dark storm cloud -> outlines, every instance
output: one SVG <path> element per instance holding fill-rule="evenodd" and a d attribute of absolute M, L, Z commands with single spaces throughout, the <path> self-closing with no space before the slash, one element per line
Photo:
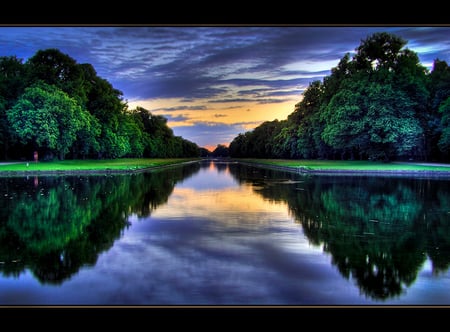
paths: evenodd
<path fill-rule="evenodd" d="M 273 104 L 282 103 L 290 100 L 292 99 L 277 99 L 271 98 L 269 99 L 262 99 L 257 101 L 258 104 Z"/>
<path fill-rule="evenodd" d="M 225 80 L 222 82 L 234 85 L 240 87 L 259 85 L 266 86 L 273 89 L 277 89 L 290 88 L 290 87 L 302 85 L 309 82 L 312 78 L 302 78 L 280 79 L 273 79 L 269 80 L 259 79 L 248 78 L 244 79 L 239 78 L 235 79 L 231 79 Z M 317 76 L 311 77 L 316 78 Z"/>
<path fill-rule="evenodd" d="M 296 94 L 300 91 L 296 90 L 296 91 L 289 90 L 291 91 L 274 91 L 266 93 L 265 96 L 269 96 L 267 97 L 273 96 L 271 97 L 280 96 L 293 96 L 291 95 Z M 301 88 L 300 93 L 304 91 L 304 89 L 302 89 Z M 300 94 L 299 95 L 300 97 Z"/>
<path fill-rule="evenodd" d="M 225 99 L 217 99 L 209 100 L 206 102 L 211 103 L 237 103 L 235 102 L 246 103 L 253 102 L 256 100 L 249 98 L 227 98 Z"/>
<path fill-rule="evenodd" d="M 183 115 L 173 116 L 169 114 L 164 114 L 163 117 L 172 122 L 183 122 L 189 119 L 189 117 Z"/>
<path fill-rule="evenodd" d="M 14 55 L 26 59 L 33 55 L 38 49 L 57 48 L 81 63 L 91 63 L 100 76 L 108 80 L 130 100 L 149 98 L 213 98 L 228 91 L 225 84 L 242 88 L 249 85 L 258 84 L 275 89 L 303 86 L 313 79 L 319 79 L 328 74 L 331 68 L 316 68 L 316 64 L 339 61 L 347 52 L 353 52 L 369 34 L 379 31 L 393 32 L 406 39 L 410 48 L 422 50 L 421 59 L 431 61 L 436 58 L 448 61 L 450 44 L 449 27 L 303 27 L 175 27 L 142 27 L 0 27 L 0 55 Z M 311 63 L 300 70 L 294 70 L 287 66 L 302 61 Z M 286 80 L 275 77 L 284 75 L 300 77 Z M 265 73 L 266 78 L 255 78 L 254 73 Z"/>
<path fill-rule="evenodd" d="M 134 91 L 134 98 L 168 98 L 172 97 L 183 98 L 213 98 L 227 91 L 222 84 L 229 84 L 239 87 L 244 87 L 250 84 L 260 84 L 276 88 L 298 84 L 304 84 L 310 79 L 294 80 L 252 79 L 253 72 L 260 71 L 273 75 L 294 75 L 314 77 L 322 77 L 328 72 L 322 69 L 315 72 L 313 70 L 293 71 L 281 67 L 300 60 L 317 61 L 338 60 L 350 47 L 334 42 L 332 36 L 341 40 L 345 37 L 349 39 L 349 32 L 345 29 L 330 32 L 323 28 L 301 28 L 297 27 L 277 28 L 264 27 L 260 28 L 208 27 L 178 27 L 156 28 L 147 27 L 140 30 L 136 28 L 125 28 L 98 32 L 98 40 L 103 40 L 103 45 L 97 45 L 91 51 L 114 68 L 116 85 L 128 96 L 127 90 Z M 226 79 L 231 75 L 247 75 L 250 79 Z M 324 32 L 331 41 L 324 42 Z M 145 76 L 145 80 L 139 79 Z"/>
<path fill-rule="evenodd" d="M 195 106 L 191 106 L 181 105 L 181 106 L 166 108 L 162 108 L 152 109 L 152 111 L 164 111 L 169 112 L 187 110 L 196 111 L 200 110 L 204 110 L 208 109 L 204 106 L 202 105 Z"/>
<path fill-rule="evenodd" d="M 133 99 L 145 99 L 168 98 L 191 98 L 195 99 L 212 98 L 228 91 L 227 89 L 212 86 L 211 80 L 203 77 L 196 77 L 193 75 L 188 75 L 186 76 L 182 76 L 170 78 L 168 77 L 162 78 L 156 77 L 150 78 L 145 81 L 133 80 L 127 83 L 117 84 L 115 85 L 122 85 L 125 87 L 119 90 L 124 91 L 124 94 L 128 90 L 133 91 Z M 121 80 L 126 82 L 126 79 Z"/>
<path fill-rule="evenodd" d="M 0 31 L 0 56 L 16 56 L 25 61 L 39 50 L 56 48 L 81 63 L 90 63 L 99 76 L 107 80 L 118 90 L 122 92 L 125 100 L 138 102 L 147 99 L 177 98 L 183 103 L 239 103 L 246 108 L 251 106 L 246 104 L 278 103 L 286 100 L 290 95 L 299 97 L 311 81 L 323 79 L 346 53 L 353 54 L 362 41 L 375 32 L 386 32 L 395 34 L 407 40 L 406 47 L 417 53 L 421 62 L 429 68 L 435 59 L 450 61 L 450 26 L 273 26 L 77 26 L 15 27 L 1 26 Z M 177 127 L 190 139 L 198 136 L 200 142 L 216 137 L 215 141 L 225 142 L 244 127 L 238 124 L 212 127 L 203 123 L 190 127 Z M 168 112 L 176 110 L 202 111 L 206 109 L 202 106 L 182 106 L 163 109 Z M 182 121 L 183 117 L 175 117 L 170 121 Z M 221 108 L 220 113 L 224 113 L 225 108 Z M 202 133 L 210 137 L 201 137 Z"/>
<path fill-rule="evenodd" d="M 300 95 L 304 90 L 305 89 L 285 90 L 274 90 L 266 88 L 267 89 L 255 89 L 239 91 L 238 94 L 239 95 L 247 96 L 257 98 L 271 97 L 284 96 L 291 96 L 296 94 Z"/>
<path fill-rule="evenodd" d="M 232 98 L 228 99 L 225 99 L 209 100 L 208 103 L 237 103 L 235 102 L 244 103 L 252 103 L 263 104 L 280 103 L 291 100 L 291 99 L 287 98 L 283 99 L 265 98 L 247 98 L 249 99 L 241 98 Z"/>

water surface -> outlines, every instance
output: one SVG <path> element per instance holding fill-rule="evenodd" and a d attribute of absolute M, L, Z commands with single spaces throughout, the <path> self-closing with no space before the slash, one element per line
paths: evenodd
<path fill-rule="evenodd" d="M 445 179 L 345 176 L 306 176 L 218 161 L 205 161 L 200 163 L 138 174 L 98 176 L 71 176 L 0 179 L 0 305 L 301 305 L 363 305 L 367 304 L 450 305 L 450 182 Z"/>

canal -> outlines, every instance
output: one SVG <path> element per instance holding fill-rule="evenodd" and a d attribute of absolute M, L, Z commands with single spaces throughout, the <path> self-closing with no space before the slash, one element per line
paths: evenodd
<path fill-rule="evenodd" d="M 303 175 L 217 160 L 208 160 L 197 163 L 135 174 L 23 177 L 0 178 L 0 305 L 295 305 L 397 305 L 450 305 L 450 180 L 424 177 L 324 176 Z"/>

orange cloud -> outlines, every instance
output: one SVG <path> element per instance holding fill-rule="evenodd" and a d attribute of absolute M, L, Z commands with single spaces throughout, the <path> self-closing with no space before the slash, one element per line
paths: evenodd
<path fill-rule="evenodd" d="M 140 101 L 129 102 L 129 108 L 133 109 L 139 106 L 144 108 L 150 111 L 154 114 L 173 117 L 183 117 L 184 121 L 172 121 L 168 120 L 169 127 L 184 126 L 191 126 L 199 122 L 217 123 L 226 124 L 251 123 L 261 123 L 265 121 L 280 120 L 286 119 L 289 114 L 293 112 L 295 105 L 298 101 L 298 96 L 293 96 L 292 99 L 277 103 L 268 103 L 262 104 L 246 102 L 246 103 L 235 102 L 227 103 L 219 103 L 211 105 L 206 102 L 198 102 L 200 101 L 186 103 L 176 99 L 164 99 Z"/>

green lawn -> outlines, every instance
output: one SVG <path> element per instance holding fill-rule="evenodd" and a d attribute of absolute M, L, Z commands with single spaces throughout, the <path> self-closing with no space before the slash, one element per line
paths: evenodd
<path fill-rule="evenodd" d="M 35 162 L 29 161 L 5 163 L 0 163 L 0 172 L 19 172 L 28 171 L 33 172 L 40 171 L 44 172 L 59 171 L 79 171 L 77 170 L 90 171 L 119 170 L 135 170 L 147 168 L 163 166 L 196 160 L 192 158 L 169 158 L 165 159 L 161 158 L 125 158 L 121 159 L 93 160 L 75 160 L 53 161 L 43 161 Z"/>
<path fill-rule="evenodd" d="M 450 164 L 439 164 L 412 162 L 405 163 L 401 162 L 393 162 L 389 163 L 370 161 L 345 161 L 323 160 L 293 160 L 271 159 L 253 159 L 243 158 L 241 159 L 236 159 L 242 161 L 279 166 L 302 167 L 308 170 L 344 170 L 367 171 L 446 171 L 450 172 Z"/>
<path fill-rule="evenodd" d="M 41 162 L 24 161 L 20 162 L 0 163 L 0 173 L 21 172 L 47 172 L 70 171 L 120 171 L 137 170 L 170 165 L 190 161 L 199 160 L 199 158 L 124 158 L 123 159 L 89 160 L 39 161 Z M 365 161 L 343 161 L 321 160 L 296 160 L 274 159 L 258 159 L 240 158 L 235 160 L 240 161 L 279 166 L 300 167 L 310 171 L 319 170 L 380 171 L 441 171 L 450 172 L 450 164 L 413 163 L 415 162 L 404 163 L 396 162 L 389 163 Z"/>

